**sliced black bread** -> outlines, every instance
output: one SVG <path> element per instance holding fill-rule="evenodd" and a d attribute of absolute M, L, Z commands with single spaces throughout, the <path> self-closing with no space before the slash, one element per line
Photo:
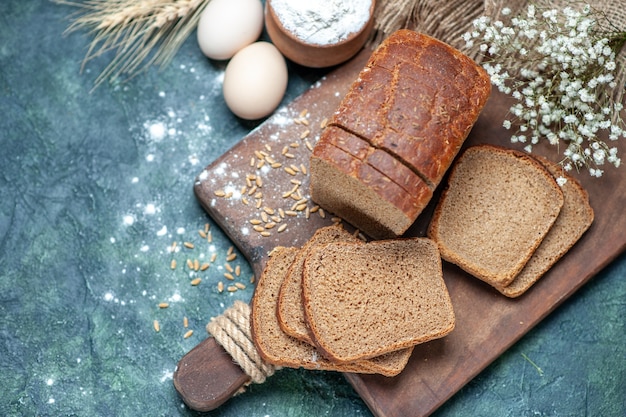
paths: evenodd
<path fill-rule="evenodd" d="M 387 376 L 395 376 L 403 370 L 412 352 L 411 348 L 367 361 L 338 364 L 330 361 L 318 352 L 314 346 L 285 334 L 280 327 L 276 313 L 279 290 L 289 268 L 299 252 L 298 248 L 277 247 L 273 252 L 257 284 L 251 305 L 251 329 L 252 337 L 261 357 L 267 362 L 278 366 L 309 369 L 358 373 L 377 373 Z"/>
<path fill-rule="evenodd" d="M 504 287 L 510 284 L 526 264 L 556 220 L 563 205 L 563 194 L 555 179 L 542 164 L 528 154 L 518 151 L 490 145 L 477 145 L 467 149 L 453 166 L 447 185 L 436 208 L 428 230 L 428 236 L 437 243 L 443 259 L 457 265 L 472 275 L 496 287 Z"/>
<path fill-rule="evenodd" d="M 312 342 L 305 319 L 302 301 L 302 273 L 304 261 L 312 246 L 320 244 L 330 243 L 336 241 L 341 241 L 362 242 L 359 238 L 354 236 L 343 228 L 340 224 L 321 228 L 317 230 L 311 238 L 303 246 L 292 264 L 280 289 L 277 314 L 282 330 L 289 335 L 306 342 L 312 344 Z"/>
<path fill-rule="evenodd" d="M 559 259 L 565 255 L 590 227 L 594 219 L 594 212 L 589 202 L 588 193 L 576 179 L 566 173 L 557 165 L 542 157 L 536 157 L 550 172 L 556 178 L 563 176 L 567 181 L 561 187 L 564 197 L 564 204 L 554 224 L 539 246 L 520 273 L 516 276 L 512 283 L 505 287 L 497 287 L 498 291 L 509 297 L 517 297 L 523 294 L 549 270 Z"/>
<path fill-rule="evenodd" d="M 370 358 L 389 352 L 407 348 L 446 335 L 454 328 L 455 318 L 450 298 L 442 276 L 441 258 L 434 242 L 425 238 L 408 238 L 360 243 L 338 242 L 314 247 L 305 261 L 303 272 L 303 296 L 306 319 L 316 346 L 330 360 L 343 363 Z"/>

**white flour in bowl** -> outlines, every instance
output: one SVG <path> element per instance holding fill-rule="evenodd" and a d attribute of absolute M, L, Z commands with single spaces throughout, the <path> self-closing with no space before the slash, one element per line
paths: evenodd
<path fill-rule="evenodd" d="M 372 0 L 342 0 L 314 1 L 308 2 L 288 0 L 272 0 L 271 4 L 278 19 L 284 28 L 301 40 L 313 45 L 331 45 L 345 40 L 353 33 L 360 31 L 367 23 L 369 19 Z"/>

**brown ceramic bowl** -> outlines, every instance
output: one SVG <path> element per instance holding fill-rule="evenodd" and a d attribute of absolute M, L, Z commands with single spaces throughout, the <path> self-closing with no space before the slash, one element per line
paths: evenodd
<path fill-rule="evenodd" d="M 294 62 L 307 67 L 318 68 L 330 67 L 344 62 L 351 58 L 363 47 L 371 32 L 374 24 L 373 14 L 376 0 L 372 0 L 369 12 L 369 19 L 359 30 L 349 34 L 347 38 L 334 43 L 316 44 L 306 42 L 284 27 L 279 18 L 272 4 L 272 0 L 267 0 L 265 10 L 265 26 L 271 40 L 284 56 Z"/>

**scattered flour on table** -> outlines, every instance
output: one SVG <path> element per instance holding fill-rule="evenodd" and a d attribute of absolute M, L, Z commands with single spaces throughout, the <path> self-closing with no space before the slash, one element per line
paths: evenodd
<path fill-rule="evenodd" d="M 145 126 L 152 140 L 157 141 L 161 141 L 166 135 L 167 131 L 166 127 L 164 123 L 160 121 L 150 123 L 146 122 L 148 126 Z"/>
<path fill-rule="evenodd" d="M 89 277 L 95 297 L 111 311 L 110 320 L 119 320 L 123 316 L 112 310 L 135 304 L 137 318 L 146 325 L 139 332 L 151 332 L 164 343 L 183 344 L 191 349 L 206 332 L 201 317 L 207 319 L 231 304 L 233 298 L 246 299 L 254 286 L 250 268 L 245 259 L 234 249 L 238 257 L 227 262 L 228 252 L 217 249 L 206 236 L 203 242 L 199 235 L 208 225 L 206 214 L 188 206 L 196 204 L 191 189 L 194 177 L 199 174 L 201 164 L 208 163 L 205 156 L 211 151 L 213 130 L 211 116 L 205 108 L 206 102 L 216 96 L 216 91 L 206 91 L 191 99 L 195 104 L 168 107 L 173 92 L 157 91 L 153 93 L 162 99 L 161 111 L 145 113 L 131 125 L 130 132 L 137 153 L 134 166 L 125 180 L 130 192 L 114 205 L 115 226 L 105 241 L 111 251 L 119 257 L 119 264 L 113 266 L 111 273 L 117 277 L 114 285 L 95 276 Z M 173 370 L 162 368 L 155 371 L 154 380 L 164 382 L 172 380 Z M 242 180 L 225 165 L 221 173 L 234 183 Z M 226 303 L 207 303 L 207 294 L 218 294 L 218 290 Z M 189 261 L 199 261 L 202 266 L 210 264 L 207 269 L 189 268 Z M 183 65 L 179 68 L 189 75 L 197 76 L 195 69 Z M 183 316 L 189 320 L 189 327 L 183 325 Z M 185 245 L 191 242 L 195 243 L 195 249 Z M 218 74 L 216 79 L 218 84 L 223 74 Z M 193 284 L 200 277 L 200 284 Z M 192 329 L 194 334 L 185 336 Z M 233 274 L 234 279 L 224 277 Z M 222 290 L 217 282 L 223 282 Z M 213 234 L 222 233 L 212 229 Z"/>
<path fill-rule="evenodd" d="M 173 379 L 173 371 L 169 370 L 170 369 L 165 369 L 165 371 L 164 369 L 161 377 L 160 380 L 161 384 L 162 383 Z"/>
<path fill-rule="evenodd" d="M 140 124 L 140 129 L 134 133 L 144 152 L 143 157 L 147 163 L 159 163 L 159 169 L 174 178 L 179 177 L 178 182 L 188 181 L 188 175 L 189 167 L 195 167 L 202 163 L 201 156 L 206 146 L 205 139 L 211 132 L 210 116 L 201 110 L 190 114 L 182 110 L 176 110 L 172 108 L 166 108 L 162 114 L 145 120 Z M 122 228 L 127 228 L 133 226 L 145 229 L 154 229 L 153 237 L 175 239 L 177 235 L 185 234 L 185 228 L 164 224 L 162 217 L 164 206 L 171 197 L 160 195 L 148 197 L 154 201 L 136 203 L 134 209 L 122 214 L 121 220 Z M 144 184 L 151 179 L 143 174 L 131 176 L 130 184 Z M 185 157 L 180 164 L 174 164 L 167 165 L 172 154 L 178 155 L 182 153 Z M 149 252 L 152 245 L 143 242 L 138 248 L 138 252 L 143 253 Z M 194 69 L 182 64 L 180 69 L 194 74 Z M 160 91 L 157 96 L 164 98 L 168 95 L 165 91 Z M 111 243 L 117 243 L 118 237 L 110 237 Z M 143 166 L 142 171 L 155 169 Z M 198 100 L 204 100 L 206 96 L 202 95 Z M 164 247 L 171 242 L 163 242 Z M 137 193 L 139 198 L 143 198 Z"/>

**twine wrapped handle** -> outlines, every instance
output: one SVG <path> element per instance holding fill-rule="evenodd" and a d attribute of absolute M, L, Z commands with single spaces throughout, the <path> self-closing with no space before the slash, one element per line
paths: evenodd
<path fill-rule="evenodd" d="M 203 412 L 214 410 L 233 396 L 242 393 L 250 383 L 262 383 L 279 368 L 264 362 L 251 339 L 250 306 L 242 301 L 237 301 L 220 316 L 212 318 L 206 329 L 214 336 L 207 338 L 186 354 L 179 362 L 173 377 L 174 386 L 186 405 L 194 410 Z"/>
<path fill-rule="evenodd" d="M 231 355 L 234 360 L 250 378 L 252 383 L 263 383 L 267 377 L 271 376 L 279 367 L 269 364 L 262 359 L 252 340 L 250 321 L 250 305 L 238 300 L 220 316 L 212 318 L 207 325 L 207 330 L 226 351 Z"/>

